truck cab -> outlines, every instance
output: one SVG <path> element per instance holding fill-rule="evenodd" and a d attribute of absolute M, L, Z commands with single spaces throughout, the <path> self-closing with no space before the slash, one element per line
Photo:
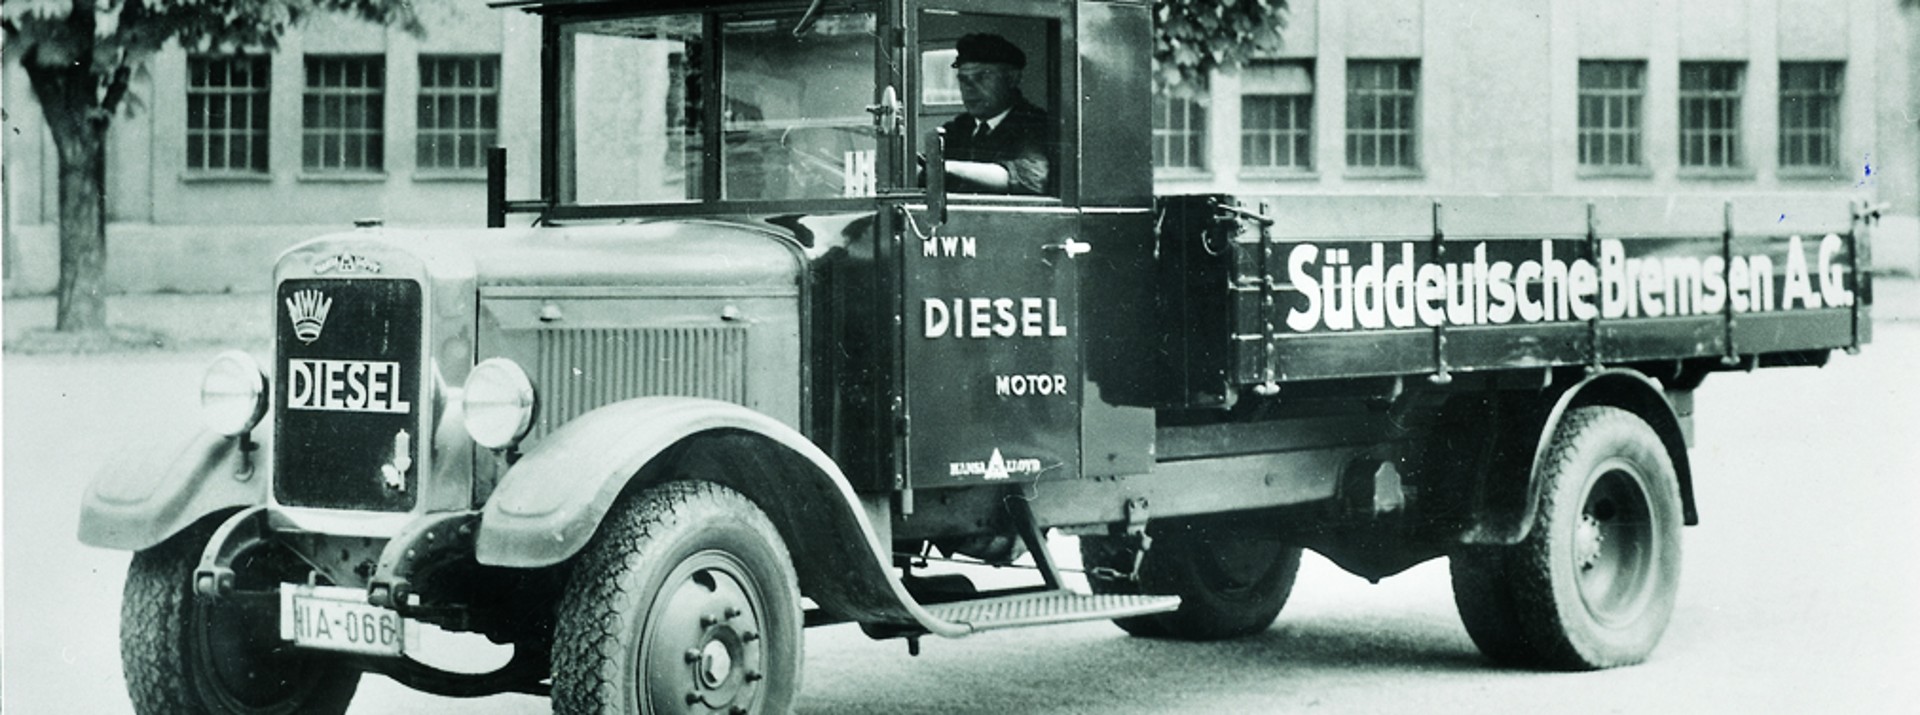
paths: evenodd
<path fill-rule="evenodd" d="M 1660 639 L 1678 582 L 1680 526 L 1697 522 L 1688 458 L 1692 389 L 1711 372 L 1816 363 L 1871 337 L 1862 212 L 1818 199 L 1776 222 L 1771 207 L 1546 197 L 1259 199 L 1154 195 L 1151 172 L 1152 6 L 1131 0 L 917 0 L 660 3 L 557 0 L 501 4 L 543 17 L 543 87 L 543 126 L 537 197 L 510 198 L 497 153 L 485 229 L 426 231 L 368 225 L 297 245 L 274 265 L 272 356 L 221 355 L 203 383 L 204 433 L 173 453 L 132 453 L 90 486 L 80 529 L 86 543 L 134 551 L 123 628 L 130 694 L 141 712 L 192 708 L 343 713 L 364 671 L 444 696 L 544 693 L 559 713 L 784 712 L 797 692 L 803 628 L 852 621 L 874 638 L 957 637 L 986 630 L 1108 618 L 1136 636 L 1210 640 L 1263 631 L 1283 608 L 1304 548 L 1374 580 L 1450 555 L 1463 621 L 1489 657 L 1535 667 L 1589 669 L 1639 662 Z M 989 70 L 1037 140 L 1000 185 L 975 181 L 959 149 L 1008 126 L 968 110 Z M 491 674 L 449 673 L 412 659 L 421 623 L 511 644 L 513 659 Z M 1033 582 L 994 589 L 926 567 L 943 559 L 1002 566 L 1026 558 Z M 1089 591 L 1067 587 L 1047 534 L 1077 535 Z"/>

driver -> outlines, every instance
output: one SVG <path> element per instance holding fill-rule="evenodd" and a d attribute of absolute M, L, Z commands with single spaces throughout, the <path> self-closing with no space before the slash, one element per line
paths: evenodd
<path fill-rule="evenodd" d="M 953 191 L 973 193 L 1054 194 L 1051 166 L 1052 123 L 1044 110 L 1023 98 L 1019 86 L 1026 59 L 1023 51 L 1000 35 L 978 33 L 965 35 L 956 42 L 957 58 L 954 64 L 965 112 L 942 125 L 945 132 L 945 166 Z"/>

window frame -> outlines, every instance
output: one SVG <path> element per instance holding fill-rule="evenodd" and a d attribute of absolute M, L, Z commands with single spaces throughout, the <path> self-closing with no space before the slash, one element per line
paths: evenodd
<path fill-rule="evenodd" d="M 1647 95 L 1647 62 L 1639 59 L 1582 59 L 1579 63 L 1576 102 L 1576 165 L 1581 176 L 1651 177 L 1652 173 L 1647 157 L 1646 115 Z M 1597 105 L 1601 121 L 1598 125 L 1588 124 L 1589 105 Z M 1588 84 L 1590 69 L 1607 75 L 1599 85 Z M 1614 147 L 1617 141 L 1621 156 L 1615 157 Z M 1600 155 L 1599 161 L 1591 158 L 1596 154 Z"/>
<path fill-rule="evenodd" d="M 192 179 L 270 179 L 272 168 L 271 146 L 272 64 L 271 55 L 246 53 L 193 53 L 187 57 L 182 165 L 186 177 Z M 230 161 L 222 166 L 211 166 L 210 140 L 216 136 L 222 138 L 229 160 L 237 137 L 246 137 L 247 168 L 235 168 Z M 250 63 L 249 84 L 242 88 L 233 83 L 234 65 L 241 62 Z M 225 106 L 226 126 L 214 127 L 210 107 L 216 100 Z M 197 84 L 203 76 L 211 78 L 212 67 L 221 67 L 227 80 L 225 84 Z M 195 126 L 195 106 L 202 102 L 209 108 L 202 111 L 199 128 Z M 233 112 L 233 106 L 244 99 L 247 105 L 247 113 Z M 245 118 L 245 126 L 234 125 L 241 116 Z M 205 74 L 199 70 L 202 63 L 210 66 Z M 195 161 L 196 153 L 200 155 L 200 163 Z"/>
<path fill-rule="evenodd" d="M 1746 136 L 1748 118 L 1745 106 L 1748 85 L 1746 61 L 1708 61 L 1684 61 L 1679 63 L 1679 83 L 1676 103 L 1678 139 L 1677 162 L 1681 176 L 1701 178 L 1749 178 L 1754 174 Z M 1715 164 L 1713 142 L 1717 138 L 1723 142 L 1723 160 Z M 1704 76 L 1703 86 L 1689 87 L 1690 78 Z M 1718 85 L 1724 77 L 1731 77 L 1731 87 Z M 1701 120 L 1696 125 L 1690 121 L 1690 112 Z M 1699 148 L 1696 156 L 1692 141 L 1697 139 Z"/>
<path fill-rule="evenodd" d="M 1247 90 L 1243 82 L 1240 100 L 1240 164 L 1242 174 L 1262 178 L 1310 177 L 1317 173 L 1316 101 L 1319 88 L 1315 62 L 1311 58 L 1255 60 L 1241 74 L 1249 78 L 1248 71 L 1264 67 L 1297 68 L 1305 74 L 1308 83 L 1307 92 L 1285 93 Z M 1252 112 L 1271 102 L 1271 116 L 1274 126 L 1256 128 Z M 1266 140 L 1268 161 L 1255 161 L 1252 143 L 1262 139 Z M 1297 161 L 1290 163 L 1277 162 L 1283 141 Z M 1281 122 L 1283 114 L 1288 121 Z"/>
<path fill-rule="evenodd" d="M 301 176 L 310 179 L 367 179 L 384 177 L 387 169 L 386 93 L 389 87 L 385 54 L 327 54 L 305 54 L 301 117 Z M 339 85 L 329 85 L 324 63 L 342 63 Z M 352 126 L 346 121 L 356 100 L 363 101 L 360 126 Z M 360 164 L 355 165 L 347 160 L 350 139 L 361 138 L 359 146 Z M 328 139 L 338 140 L 339 162 L 335 164 L 325 160 Z M 325 119 L 336 107 L 341 121 L 337 126 L 325 124 Z M 351 85 L 349 76 L 355 68 L 360 70 L 360 86 Z M 320 66 L 321 84 L 315 85 L 316 66 Z M 312 121 L 317 114 L 323 122 L 317 126 Z"/>
<path fill-rule="evenodd" d="M 1421 61 L 1417 59 L 1363 58 L 1347 60 L 1345 89 L 1346 93 L 1343 158 L 1347 175 L 1365 178 L 1415 177 L 1423 174 L 1422 139 Z M 1371 70 L 1394 69 L 1393 86 L 1362 86 L 1360 78 Z M 1405 146 L 1392 145 L 1399 160 L 1388 164 L 1379 160 L 1389 139 L 1404 136 Z M 1372 126 L 1363 126 L 1359 120 L 1367 115 L 1361 108 L 1363 102 L 1372 102 L 1374 109 L 1373 116 L 1380 120 Z M 1373 140 L 1375 161 L 1362 163 L 1361 140 Z M 1384 119 L 1389 116 L 1406 121 L 1390 126 Z M 1391 105 L 1393 112 L 1384 111 Z"/>
<path fill-rule="evenodd" d="M 1155 86 L 1150 111 L 1151 123 L 1151 164 L 1155 178 L 1187 178 L 1204 177 L 1211 174 L 1210 156 L 1212 144 L 1210 133 L 1211 103 L 1211 86 L 1194 87 L 1191 95 L 1183 96 L 1171 94 Z M 1167 163 L 1176 144 L 1191 161 L 1181 164 Z M 1171 120 L 1176 114 L 1184 120 L 1181 127 L 1171 127 Z"/>
<path fill-rule="evenodd" d="M 1782 175 L 1799 174 L 1826 179 L 1844 166 L 1842 150 L 1843 127 L 1841 116 L 1844 111 L 1846 62 L 1837 60 L 1825 61 L 1784 61 L 1780 63 L 1778 110 L 1778 143 L 1776 157 Z M 1796 135 L 1799 141 L 1824 140 L 1829 157 L 1825 162 L 1789 162 Z M 1819 72 L 1821 76 L 1815 88 L 1789 88 L 1789 68 Z M 1806 100 L 1818 102 L 1820 106 L 1796 107 L 1790 112 L 1789 101 Z M 1789 117 L 1797 114 L 1809 121 L 1808 125 L 1790 126 Z M 1816 126 L 1823 120 L 1825 126 Z"/>
<path fill-rule="evenodd" d="M 416 175 L 457 178 L 485 178 L 487 149 L 498 144 L 500 135 L 501 57 L 498 53 L 423 53 L 416 56 L 419 80 L 416 87 L 414 153 Z M 457 63 L 454 70 L 455 86 L 439 86 L 435 72 L 442 63 Z M 436 141 L 452 140 L 453 164 L 445 165 L 427 159 L 440 153 Z M 461 114 L 468 99 L 472 102 L 475 127 L 465 126 Z M 443 119 L 450 102 L 453 126 L 444 126 L 444 120 L 429 125 L 429 114 L 438 121 Z M 461 140 L 472 139 L 472 156 L 466 156 Z M 470 70 L 473 83 L 463 84 Z"/>
<path fill-rule="evenodd" d="M 961 104 L 924 103 L 928 69 L 947 69 L 927 66 L 921 53 L 930 51 L 929 42 L 954 39 L 927 35 L 920 19 L 925 15 L 968 16 L 997 16 L 1047 24 L 1049 30 L 1044 47 L 1023 47 L 1029 61 L 1024 73 L 1029 81 L 1042 71 L 1049 96 L 1028 98 L 1047 109 L 1054 123 L 1056 145 L 1051 170 L 1054 193 L 1041 195 L 949 192 L 948 201 L 958 203 L 996 203 L 1022 205 L 1078 205 L 1079 197 L 1078 131 L 1080 103 L 1072 99 L 1078 96 L 1078 59 L 1073 50 L 1075 21 L 1072 6 L 1049 3 L 1036 4 L 1022 0 L 907 0 L 894 6 L 904 14 L 896 21 L 907 33 L 900 46 L 911 48 L 912 61 L 900 62 L 907 74 L 893 76 L 906 105 L 904 160 L 896 164 L 896 192 L 925 192 L 919 186 L 918 167 L 914 159 L 922 138 L 932 133 L 939 123 L 930 126 L 921 116 L 937 110 L 941 113 L 964 111 Z"/>

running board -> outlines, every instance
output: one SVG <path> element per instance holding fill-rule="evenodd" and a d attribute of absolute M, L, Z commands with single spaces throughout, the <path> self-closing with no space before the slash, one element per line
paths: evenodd
<path fill-rule="evenodd" d="M 925 606 L 925 611 L 933 618 L 960 626 L 970 632 L 1083 621 L 1114 619 L 1174 611 L 1180 606 L 1180 598 L 1173 596 L 1100 594 L 1090 595 L 1059 589 Z"/>

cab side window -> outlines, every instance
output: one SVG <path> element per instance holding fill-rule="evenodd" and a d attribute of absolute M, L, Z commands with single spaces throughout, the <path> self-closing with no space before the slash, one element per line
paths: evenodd
<path fill-rule="evenodd" d="M 948 189 L 954 193 L 1059 196 L 1061 120 L 1054 51 L 1059 25 L 1052 19 L 980 14 L 939 14 L 927 12 L 920 17 L 918 132 L 916 151 L 924 158 L 939 129 L 945 131 L 944 155 Z"/>

